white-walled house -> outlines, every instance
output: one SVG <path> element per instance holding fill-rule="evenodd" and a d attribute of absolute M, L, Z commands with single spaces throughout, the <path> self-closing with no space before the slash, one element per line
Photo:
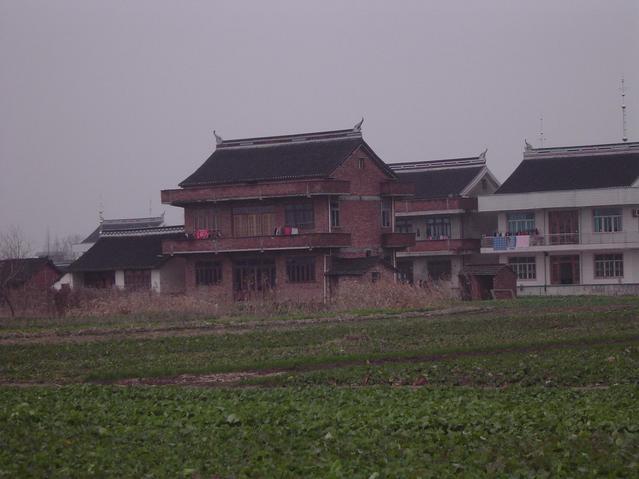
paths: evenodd
<path fill-rule="evenodd" d="M 527 148 L 522 162 L 494 195 L 479 198 L 479 212 L 498 213 L 498 225 L 495 233 L 482 239 L 481 252 L 509 264 L 517 272 L 519 294 L 541 294 L 556 295 L 579 294 L 639 294 L 639 142 L 598 145 L 550 148 Z"/>
<path fill-rule="evenodd" d="M 94 245 L 69 267 L 69 274 L 71 278 L 70 287 L 111 288 L 134 290 L 151 290 L 164 293 L 174 293 L 185 292 L 185 266 L 184 259 L 162 254 L 162 241 L 172 239 L 179 239 L 185 236 L 183 226 L 163 226 L 135 229 L 104 231 Z"/>
<path fill-rule="evenodd" d="M 485 152 L 476 157 L 389 164 L 402 183 L 414 184 L 414 196 L 396 200 L 394 207 L 396 233 L 415 233 L 415 244 L 396 253 L 397 265 L 402 277 L 417 284 L 433 280 L 449 280 L 453 288 L 459 288 L 459 273 L 466 264 L 480 262 L 480 239 L 482 234 L 496 227 L 495 214 L 477 215 L 477 197 L 492 194 L 501 185 L 487 167 Z"/>

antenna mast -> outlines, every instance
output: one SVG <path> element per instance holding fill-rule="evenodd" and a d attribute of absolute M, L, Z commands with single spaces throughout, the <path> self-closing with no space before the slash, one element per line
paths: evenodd
<path fill-rule="evenodd" d="M 540 128 L 539 137 L 540 147 L 543 148 L 544 146 L 545 136 L 544 138 L 543 123 L 543 115 L 540 115 Z"/>
<path fill-rule="evenodd" d="M 622 141 L 627 143 L 627 130 L 626 115 L 625 94 L 625 90 L 624 79 L 622 76 L 621 83 L 621 95 L 622 125 Z"/>

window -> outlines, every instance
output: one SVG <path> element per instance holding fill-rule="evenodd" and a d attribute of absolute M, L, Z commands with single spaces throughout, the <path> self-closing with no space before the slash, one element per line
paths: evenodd
<path fill-rule="evenodd" d="M 622 213 L 621 208 L 598 208 L 593 210 L 593 214 L 594 232 L 617 232 L 622 231 Z"/>
<path fill-rule="evenodd" d="M 594 262 L 595 278 L 616 278 L 623 277 L 623 254 L 603 254 L 594 256 Z"/>
<path fill-rule="evenodd" d="M 365 159 L 363 158 L 359 158 L 358 161 L 358 167 L 359 169 L 363 169 L 365 164 Z"/>
<path fill-rule="evenodd" d="M 517 278 L 521 280 L 532 280 L 536 279 L 536 264 L 535 257 L 512 257 L 508 259 L 508 263 L 517 275 Z"/>
<path fill-rule="evenodd" d="M 451 226 L 449 217 L 437 217 L 433 218 L 426 218 L 426 235 L 428 239 L 433 240 L 444 239 L 448 239 L 451 235 Z"/>
<path fill-rule="evenodd" d="M 234 292 L 268 291 L 276 286 L 276 270 L 274 260 L 270 258 L 262 258 L 258 259 L 247 259 L 234 262 L 234 279 Z M 235 298 L 243 298 L 241 294 Z"/>
<path fill-rule="evenodd" d="M 392 215 L 392 204 L 390 199 L 382 199 L 381 204 L 381 227 L 386 228 L 391 227 Z"/>
<path fill-rule="evenodd" d="M 413 226 L 409 219 L 405 218 L 397 218 L 395 228 L 396 232 L 403 233 L 412 233 L 413 231 Z"/>
<path fill-rule="evenodd" d="M 150 289 L 151 285 L 151 270 L 125 270 L 124 274 L 124 278 L 125 288 L 128 290 L 133 290 Z"/>
<path fill-rule="evenodd" d="M 218 230 L 218 220 L 217 215 L 214 210 L 206 209 L 195 209 L 194 212 L 194 230 Z"/>
<path fill-rule="evenodd" d="M 303 202 L 305 203 L 291 204 L 286 206 L 285 211 L 285 222 L 287 226 L 302 228 L 314 228 L 314 210 L 312 202 Z"/>
<path fill-rule="evenodd" d="M 288 282 L 294 283 L 311 282 L 315 282 L 315 264 L 316 260 L 315 257 L 299 257 L 297 258 L 289 258 L 286 262 L 286 269 Z"/>
<path fill-rule="evenodd" d="M 331 198 L 330 203 L 330 215 L 331 227 L 340 227 L 340 218 L 339 199 L 335 198 Z"/>
<path fill-rule="evenodd" d="M 202 262 L 196 262 L 195 268 L 196 280 L 196 286 L 207 286 L 217 284 L 222 281 L 222 268 L 220 262 L 200 261 Z"/>
<path fill-rule="evenodd" d="M 275 215 L 272 207 L 242 207 L 233 209 L 233 221 L 234 235 L 237 237 L 273 235 L 275 228 Z"/>
<path fill-rule="evenodd" d="M 535 216 L 534 212 L 526 212 L 522 213 L 509 213 L 507 216 L 507 225 L 509 233 L 516 233 L 529 232 L 535 229 Z"/>

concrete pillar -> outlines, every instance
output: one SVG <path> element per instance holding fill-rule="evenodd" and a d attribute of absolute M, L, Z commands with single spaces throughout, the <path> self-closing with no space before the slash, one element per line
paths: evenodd
<path fill-rule="evenodd" d="M 119 289 L 125 289 L 125 285 L 124 272 L 123 270 L 116 270 L 115 273 L 115 287 Z"/>
<path fill-rule="evenodd" d="M 161 278 L 160 271 L 159 269 L 155 269 L 151 271 L 151 289 L 156 292 L 159 293 L 161 292 Z"/>

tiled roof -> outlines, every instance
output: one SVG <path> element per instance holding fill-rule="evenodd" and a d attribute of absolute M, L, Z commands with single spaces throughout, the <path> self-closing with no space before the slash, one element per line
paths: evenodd
<path fill-rule="evenodd" d="M 428 199 L 443 198 L 451 196 L 460 196 L 462 192 L 477 176 L 485 167 L 467 167 L 465 168 L 456 168 L 416 172 L 397 172 L 401 182 L 406 183 L 413 183 L 415 186 L 415 199 Z"/>
<path fill-rule="evenodd" d="M 111 231 L 116 231 L 139 229 L 157 227 L 161 226 L 164 222 L 164 213 L 163 215 L 156 217 L 133 218 L 121 219 L 106 219 L 86 238 L 81 243 L 95 243 L 99 238 L 101 232 L 104 233 Z"/>
<path fill-rule="evenodd" d="M 223 141 L 217 147 L 215 152 L 192 174 L 180 183 L 181 187 L 263 181 L 272 181 L 303 178 L 321 178 L 328 177 L 359 147 L 363 148 L 389 176 L 395 178 L 394 174 L 366 143 L 359 130 L 338 130 L 326 132 Z"/>
<path fill-rule="evenodd" d="M 154 269 L 162 265 L 167 259 L 162 253 L 162 240 L 184 238 L 184 233 L 166 234 L 115 236 L 101 237 L 94 245 L 69 267 L 69 271 L 79 272 L 86 271 L 105 271 L 135 269 Z"/>
<path fill-rule="evenodd" d="M 21 259 L 12 259 L 0 260 L 0 284 L 8 281 L 9 285 L 14 286 L 20 285 L 29 280 L 34 275 L 47 265 L 57 271 L 62 275 L 61 271 L 47 258 L 23 258 Z"/>
<path fill-rule="evenodd" d="M 639 177 L 639 143 L 620 144 L 538 149 L 529 149 L 524 154 L 524 159 L 510 176 L 495 193 L 505 194 L 552 191 L 622 187 L 630 187 Z"/>
<path fill-rule="evenodd" d="M 377 256 L 368 256 L 370 257 L 350 258 L 337 258 L 333 259 L 331 269 L 327 274 L 330 276 L 360 276 L 365 274 L 373 268 L 377 266 L 381 266 L 388 269 L 395 270 L 393 266 Z"/>

